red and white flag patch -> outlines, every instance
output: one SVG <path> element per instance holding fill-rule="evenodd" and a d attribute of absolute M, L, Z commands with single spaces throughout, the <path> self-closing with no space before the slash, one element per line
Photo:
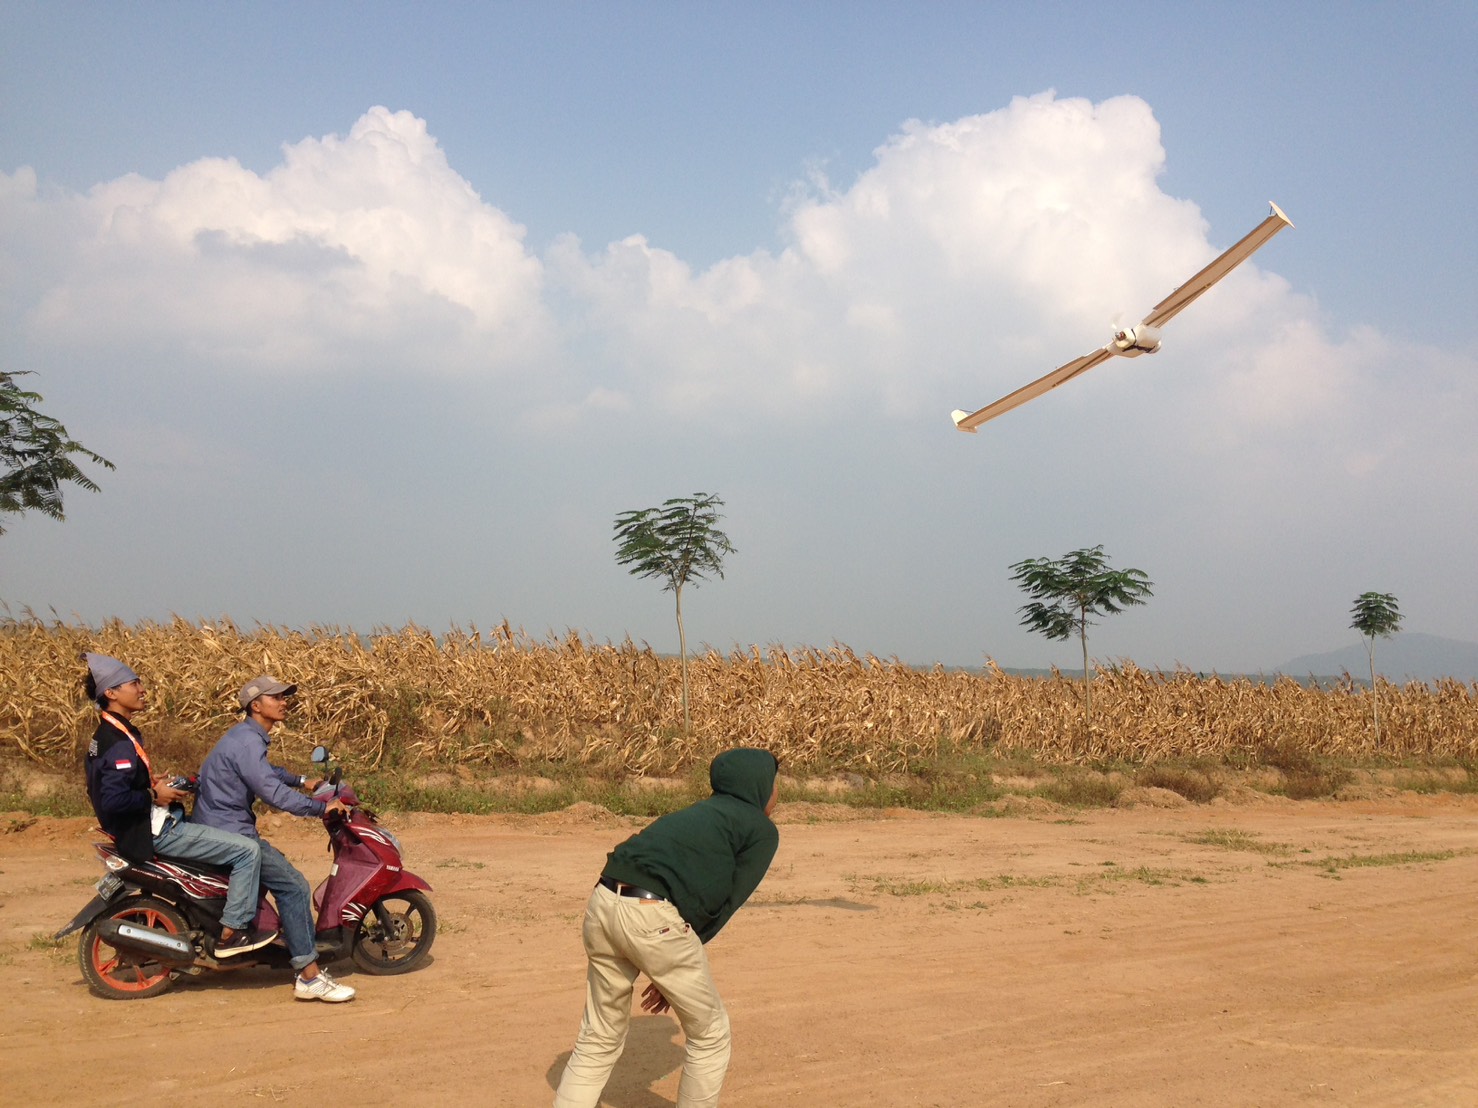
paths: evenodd
<path fill-rule="evenodd" d="M 114 766 L 115 769 L 119 770 L 132 769 L 133 763 L 129 760 L 125 759 L 115 761 Z"/>

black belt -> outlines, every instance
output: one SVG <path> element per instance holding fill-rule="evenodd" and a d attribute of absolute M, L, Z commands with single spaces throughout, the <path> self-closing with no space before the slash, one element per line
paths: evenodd
<path fill-rule="evenodd" d="M 605 876 L 601 876 L 597 883 L 620 896 L 635 898 L 650 901 L 665 901 L 667 898 L 651 891 L 632 885 L 620 882 Z"/>

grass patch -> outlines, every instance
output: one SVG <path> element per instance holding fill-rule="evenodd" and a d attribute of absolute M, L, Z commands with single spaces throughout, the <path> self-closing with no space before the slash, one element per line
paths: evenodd
<path fill-rule="evenodd" d="M 593 803 L 619 815 L 653 818 L 682 808 L 708 794 L 707 788 L 700 794 L 689 784 L 679 788 L 628 789 L 619 780 L 579 779 L 556 781 L 539 788 L 505 788 L 492 781 L 433 783 L 398 775 L 376 775 L 355 786 L 368 806 L 379 809 L 443 813 L 536 815 L 560 811 L 578 802 Z"/>
<path fill-rule="evenodd" d="M 903 782 L 888 781 L 874 783 L 859 789 L 840 794 L 829 799 L 848 807 L 866 809 L 904 808 L 914 810 L 965 813 L 999 796 L 999 791 L 988 782 L 971 787 L 961 787 L 957 784 L 934 781 L 913 781 Z M 808 794 L 806 800 L 819 799 Z"/>
<path fill-rule="evenodd" d="M 1194 844 L 1214 846 L 1229 850 L 1242 851 L 1270 855 L 1286 855 L 1291 853 L 1293 848 L 1286 844 L 1262 841 L 1256 834 L 1234 829 L 1209 829 L 1205 831 L 1182 835 L 1183 841 Z"/>
<path fill-rule="evenodd" d="M 73 956 L 75 945 L 71 939 L 59 941 L 55 940 L 47 933 L 33 933 L 27 945 L 27 950 L 43 954 L 55 961 L 70 961 Z"/>
<path fill-rule="evenodd" d="M 1103 870 L 1088 876 L 1078 877 L 1055 875 L 1026 876 L 1006 874 L 974 879 L 920 879 L 889 875 L 845 875 L 844 879 L 853 893 L 898 897 L 950 896 L 971 893 L 1070 887 L 1076 895 L 1085 895 L 1104 890 L 1109 886 L 1126 883 L 1177 887 L 1184 884 L 1209 884 L 1209 878 L 1183 871 L 1145 866 L 1124 868 L 1105 861 Z M 985 907 L 984 902 L 976 902 L 970 907 Z"/>
<path fill-rule="evenodd" d="M 781 782 L 781 802 L 879 811 L 890 808 L 986 816 L 1011 815 L 996 802 L 1008 797 L 1039 798 L 1078 812 L 1112 806 L 1130 785 L 1168 789 L 1195 803 L 1206 803 L 1237 783 L 1296 799 L 1331 797 L 1356 778 L 1355 770 L 1368 766 L 1311 753 L 1288 739 L 1248 749 L 1219 761 L 1159 759 L 1143 765 L 1109 759 L 1085 765 L 1054 764 L 1028 752 L 967 749 L 946 745 L 935 756 L 912 758 L 903 770 L 889 773 L 840 761 L 787 771 Z M 577 803 L 592 803 L 624 817 L 655 818 L 708 796 L 707 761 L 687 767 L 680 776 L 645 779 L 622 766 L 560 760 L 553 755 L 499 763 L 386 758 L 378 771 L 346 759 L 348 777 L 370 808 L 439 813 L 535 815 L 558 811 Z M 80 765 L 51 768 L 0 755 L 0 810 L 54 818 L 91 817 Z M 1375 782 L 1419 793 L 1478 793 L 1478 764 L 1450 758 L 1425 764 L 1418 759 L 1384 762 L 1370 771 Z M 186 768 L 199 764 L 185 755 L 193 737 L 181 728 L 158 727 L 158 746 L 178 752 L 170 764 Z M 1277 855 L 1279 848 L 1207 840 L 1204 844 Z M 285 764 L 296 766 L 302 758 L 290 752 L 279 754 Z M 407 700 L 397 710 L 405 717 Z"/>
<path fill-rule="evenodd" d="M 1376 854 L 1351 854 L 1340 856 L 1327 856 L 1321 859 L 1304 861 L 1298 864 L 1309 866 L 1333 875 L 1347 869 L 1410 865 L 1445 861 L 1472 852 L 1468 851 L 1447 850 L 1443 851 L 1419 851 Z"/>
<path fill-rule="evenodd" d="M 1080 896 L 1099 891 L 1112 884 L 1131 882 L 1154 886 L 1168 886 L 1177 887 L 1183 884 L 1209 884 L 1208 879 L 1203 876 L 1175 870 L 1145 866 L 1124 868 L 1107 861 L 1103 866 L 1110 867 L 1097 874 L 1078 878 L 1076 891 Z"/>
<path fill-rule="evenodd" d="M 67 818 L 93 815 L 92 809 L 83 785 L 79 784 L 74 787 L 61 783 L 45 790 L 23 789 L 13 782 L 0 783 L 0 811 L 24 811 L 36 817 Z"/>
<path fill-rule="evenodd" d="M 1003 759 L 990 754 L 942 742 L 938 753 L 930 757 L 910 759 L 903 772 L 868 781 L 863 786 L 830 797 L 834 801 L 853 808 L 899 808 L 956 813 L 969 812 L 999 798 L 1003 794 L 993 779 L 1002 772 Z M 816 800 L 814 794 L 806 793 L 794 799 Z"/>
<path fill-rule="evenodd" d="M 1027 888 L 1049 888 L 1064 885 L 1064 879 L 1057 876 L 1029 877 L 1005 874 L 985 878 L 946 880 L 911 879 L 887 875 L 863 875 L 851 874 L 843 877 L 853 893 L 904 897 L 947 895 L 968 892 L 1000 891 Z"/>
<path fill-rule="evenodd" d="M 1478 793 L 1478 777 L 1473 766 L 1460 764 L 1448 765 L 1435 764 L 1428 766 L 1404 766 L 1395 774 L 1397 787 L 1423 795 L 1432 795 L 1440 793 L 1465 794 Z"/>
<path fill-rule="evenodd" d="M 941 881 L 907 880 L 874 877 L 869 879 L 872 887 L 868 891 L 875 895 L 886 895 L 896 897 L 908 897 L 949 893 L 953 891 L 957 883 Z"/>

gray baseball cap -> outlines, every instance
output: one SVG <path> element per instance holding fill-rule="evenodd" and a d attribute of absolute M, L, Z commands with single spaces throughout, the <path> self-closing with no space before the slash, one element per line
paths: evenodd
<path fill-rule="evenodd" d="M 281 695 L 290 696 L 296 693 L 298 687 L 294 684 L 288 684 L 268 675 L 262 675 L 249 680 L 239 691 L 239 701 L 242 708 L 247 709 L 256 698 L 265 695 Z"/>

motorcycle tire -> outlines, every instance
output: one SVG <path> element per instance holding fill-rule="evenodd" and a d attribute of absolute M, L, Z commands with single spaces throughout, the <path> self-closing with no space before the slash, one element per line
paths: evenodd
<path fill-rule="evenodd" d="M 95 994 L 111 1000 L 141 999 L 158 995 L 171 987 L 176 971 L 144 955 L 115 949 L 98 934 L 99 925 L 109 920 L 124 922 L 181 935 L 188 930 L 188 924 L 181 914 L 169 904 L 144 895 L 124 900 L 85 928 L 79 941 L 79 963 L 85 979 Z"/>
<path fill-rule="evenodd" d="M 429 955 L 436 934 L 437 920 L 431 900 L 418 890 L 408 890 L 382 897 L 362 918 L 352 943 L 351 956 L 355 966 L 368 973 L 378 975 L 394 975 L 409 972 L 419 967 Z"/>

